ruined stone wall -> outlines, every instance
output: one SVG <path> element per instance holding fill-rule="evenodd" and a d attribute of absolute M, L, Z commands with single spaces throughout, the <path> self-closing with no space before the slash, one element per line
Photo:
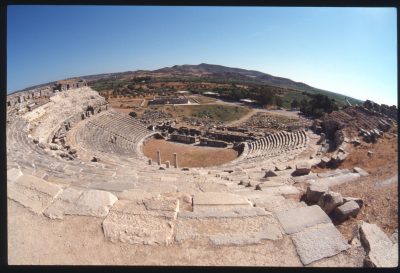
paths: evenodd
<path fill-rule="evenodd" d="M 246 134 L 235 132 L 215 131 L 208 131 L 206 134 L 207 137 L 219 140 L 230 142 L 242 142 L 248 140 L 255 140 L 255 138 Z"/>
<path fill-rule="evenodd" d="M 228 146 L 228 143 L 224 141 L 208 139 L 209 138 L 200 138 L 200 145 L 207 146 L 215 147 L 219 147 L 224 148 Z"/>
<path fill-rule="evenodd" d="M 190 144 L 196 143 L 196 137 L 184 135 L 176 134 L 171 134 L 171 140 L 174 141 Z"/>

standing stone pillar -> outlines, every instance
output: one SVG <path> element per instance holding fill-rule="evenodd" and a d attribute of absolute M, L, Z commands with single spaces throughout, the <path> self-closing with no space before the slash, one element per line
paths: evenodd
<path fill-rule="evenodd" d="M 148 165 L 152 165 L 152 159 L 149 159 L 148 161 Z"/>
<path fill-rule="evenodd" d="M 174 164 L 174 168 L 178 168 L 177 155 L 176 153 L 173 154 Z"/>
<path fill-rule="evenodd" d="M 165 161 L 166 167 L 166 168 L 170 168 L 170 161 Z"/>
<path fill-rule="evenodd" d="M 161 157 L 160 152 L 161 151 L 157 150 L 157 164 L 160 165 L 161 165 Z"/>

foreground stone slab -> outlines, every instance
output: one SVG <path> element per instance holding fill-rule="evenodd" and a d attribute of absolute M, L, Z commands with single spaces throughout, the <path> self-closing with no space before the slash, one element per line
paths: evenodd
<path fill-rule="evenodd" d="M 371 267 L 398 267 L 398 244 L 392 242 L 386 234 L 376 225 L 363 222 L 360 227 L 360 239 L 362 244 L 367 252 L 367 256 L 365 261 L 365 265 Z"/>
<path fill-rule="evenodd" d="M 76 203 L 75 210 L 70 214 L 82 215 L 86 215 L 98 217 L 103 217 L 107 215 L 112 205 L 118 200 L 116 196 L 110 193 L 105 191 L 95 190 L 90 190 L 82 193 Z"/>
<path fill-rule="evenodd" d="M 282 196 L 278 195 L 276 195 L 271 196 L 266 196 L 262 198 L 253 198 L 249 200 L 257 207 L 263 208 L 268 211 L 271 212 L 275 213 L 292 209 L 302 206 L 306 206 L 306 204 L 305 203 L 297 202 L 294 200 L 290 199 L 286 199 Z"/>
<path fill-rule="evenodd" d="M 48 217 L 52 219 L 63 219 L 63 215 L 80 215 L 84 216 L 105 217 L 108 213 L 111 207 L 118 199 L 116 196 L 108 192 L 96 190 L 82 191 L 71 188 L 67 188 L 44 213 Z"/>
<path fill-rule="evenodd" d="M 268 185 L 268 182 L 264 182 L 266 183 L 259 184 L 259 189 L 264 192 L 268 194 L 275 195 L 279 195 L 288 194 L 286 195 L 294 194 L 298 194 L 300 193 L 298 189 L 295 187 L 291 185 L 274 185 L 272 186 Z"/>
<path fill-rule="evenodd" d="M 325 178 L 313 179 L 305 182 L 307 182 L 311 184 L 318 184 L 322 186 L 332 187 L 338 185 L 356 180 L 356 179 L 360 178 L 360 174 L 356 173 L 348 173 L 340 175 Z"/>
<path fill-rule="evenodd" d="M 345 239 L 339 231 L 335 228 L 333 224 L 329 223 L 327 224 L 323 224 L 308 228 L 300 232 L 291 235 L 294 244 L 301 261 L 305 265 L 306 265 L 323 258 L 334 256 L 342 251 L 346 250 L 350 247 L 347 243 Z"/>
<path fill-rule="evenodd" d="M 50 206 L 54 199 L 62 192 L 62 188 L 59 186 L 48 182 L 44 180 L 31 175 L 21 175 L 14 183 L 8 184 L 7 193 L 8 198 L 12 199 L 36 214 L 40 214 L 49 206 Z"/>
<path fill-rule="evenodd" d="M 120 192 L 131 189 L 136 188 L 135 183 L 129 183 L 111 182 L 104 182 L 100 183 L 97 183 L 91 184 L 90 188 L 107 191 Z"/>
<path fill-rule="evenodd" d="M 53 204 L 48 207 L 44 212 L 44 215 L 50 218 L 51 219 L 63 219 L 64 214 L 71 214 L 71 212 L 75 210 L 74 209 L 75 204 L 79 198 L 82 193 L 82 191 L 71 188 L 68 188 L 63 191 L 53 203 Z"/>
<path fill-rule="evenodd" d="M 8 170 L 7 171 L 7 181 L 9 182 L 13 182 L 19 178 L 19 177 L 23 175 L 22 171 L 18 168 L 12 168 Z"/>
<path fill-rule="evenodd" d="M 240 207 L 249 207 L 251 204 L 247 199 L 239 195 L 234 194 L 230 193 L 218 192 L 205 192 L 201 193 L 193 195 L 193 211 L 202 211 L 211 209 L 215 207 L 224 208 L 228 209 Z"/>
<path fill-rule="evenodd" d="M 312 205 L 314 206 L 302 207 L 293 209 L 277 213 L 277 217 L 283 228 L 286 234 L 291 234 L 302 231 L 307 228 L 318 224 L 327 223 L 331 223 L 331 221 L 327 214 L 317 205 Z"/>
<path fill-rule="evenodd" d="M 154 194 L 141 189 L 133 189 L 129 190 L 126 190 L 122 192 L 117 195 L 119 200 L 132 200 L 130 201 L 141 200 L 146 199 L 154 197 L 159 196 L 159 194 Z"/>
<path fill-rule="evenodd" d="M 178 214 L 175 239 L 178 243 L 187 240 L 205 241 L 217 245 L 238 245 L 257 244 L 264 240 L 277 240 L 282 238 L 282 233 L 278 223 L 273 215 L 260 208 L 234 208 L 236 209 L 226 210 L 216 209 L 207 211 L 193 212 L 183 212 Z"/>
<path fill-rule="evenodd" d="M 135 201 L 121 200 L 117 201 L 106 218 L 103 222 L 103 229 L 105 236 L 113 242 L 121 241 L 125 243 L 136 244 L 167 245 L 171 243 L 173 239 L 173 229 L 175 225 L 175 221 L 179 205 L 179 201 L 175 199 L 165 198 L 153 198 L 146 201 Z"/>

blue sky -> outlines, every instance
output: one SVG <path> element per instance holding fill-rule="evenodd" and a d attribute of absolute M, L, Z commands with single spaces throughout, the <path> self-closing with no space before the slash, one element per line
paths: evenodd
<path fill-rule="evenodd" d="M 117 6 L 8 6 L 7 23 L 7 93 L 33 85 L 75 76 L 143 69 L 156 69 L 171 65 L 210 63 L 255 70 L 305 83 L 315 87 L 344 94 L 361 99 L 369 99 L 390 105 L 397 104 L 397 25 L 395 8 L 307 8 L 233 7 L 147 7 Z"/>

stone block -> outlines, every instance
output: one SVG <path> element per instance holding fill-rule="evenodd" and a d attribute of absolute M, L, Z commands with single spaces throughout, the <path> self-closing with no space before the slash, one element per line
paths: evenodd
<path fill-rule="evenodd" d="M 43 214 L 51 219 L 63 219 L 64 214 L 72 214 L 71 212 L 75 211 L 75 204 L 76 202 L 79 198 L 82 193 L 82 191 L 71 188 L 68 188 L 63 191 L 51 205 L 45 210 Z"/>
<path fill-rule="evenodd" d="M 66 213 L 69 214 L 80 215 L 100 217 L 104 217 L 108 214 L 110 209 L 117 200 L 118 200 L 116 196 L 106 191 L 94 190 L 90 190 L 82 193 L 76 201 L 73 208 Z"/>
<path fill-rule="evenodd" d="M 328 187 L 326 185 L 322 185 L 315 184 L 308 186 L 306 192 L 306 199 L 308 204 L 316 204 L 320 199 L 323 194 L 328 191 Z"/>
<path fill-rule="evenodd" d="M 309 180 L 310 185 L 311 184 L 315 184 L 326 185 L 328 188 L 331 187 L 345 183 L 353 181 L 361 177 L 360 176 L 358 173 L 344 173 L 346 174 L 333 175 L 335 176 L 324 178 L 316 179 L 313 181 L 314 180 Z"/>
<path fill-rule="evenodd" d="M 118 200 L 115 204 L 106 218 L 103 222 L 103 230 L 106 238 L 114 242 L 120 241 L 125 243 L 136 244 L 163 245 L 169 245 L 173 240 L 173 232 L 175 224 L 176 212 L 172 211 L 163 211 L 155 209 L 147 210 L 142 201 L 136 201 Z"/>
<path fill-rule="evenodd" d="M 398 267 L 398 244 L 392 242 L 386 234 L 376 225 L 363 222 L 360 226 L 360 240 L 366 251 L 367 255 L 365 262 L 364 262 L 366 266 L 373 267 Z"/>
<path fill-rule="evenodd" d="M 343 202 L 345 203 L 351 201 L 355 201 L 358 205 L 361 209 L 363 205 L 363 200 L 361 198 L 349 197 L 343 197 Z"/>
<path fill-rule="evenodd" d="M 311 170 L 311 164 L 307 162 L 303 162 L 298 164 L 297 163 L 296 168 L 294 174 L 294 175 L 298 176 L 305 175 L 309 174 Z"/>
<path fill-rule="evenodd" d="M 23 175 L 22 171 L 18 168 L 12 168 L 7 170 L 7 181 L 9 182 L 13 182 Z"/>
<path fill-rule="evenodd" d="M 356 217 L 360 209 L 359 205 L 354 201 L 349 201 L 340 206 L 336 207 L 332 214 L 332 217 L 335 223 L 341 223 L 351 217 Z"/>
<path fill-rule="evenodd" d="M 343 199 L 340 193 L 339 193 L 328 191 L 329 192 L 325 192 L 321 197 L 318 202 L 318 204 L 322 209 L 325 213 L 329 215 L 336 207 L 342 205 L 343 203 Z"/>
<path fill-rule="evenodd" d="M 307 228 L 318 224 L 327 223 L 331 223 L 331 221 L 327 214 L 317 205 L 312 205 L 314 206 L 302 207 L 293 209 L 277 213 L 277 217 L 287 235 L 302 231 Z"/>
<path fill-rule="evenodd" d="M 121 200 L 132 200 L 130 201 L 141 200 L 150 198 L 160 195 L 158 194 L 154 194 L 141 189 L 132 189 L 128 190 L 125 190 L 120 193 L 117 194 L 118 199 Z"/>
<path fill-rule="evenodd" d="M 347 243 L 345 239 L 339 231 L 335 228 L 333 224 L 329 223 L 327 224 L 323 224 L 308 228 L 300 232 L 291 235 L 294 245 L 302 263 L 306 265 L 318 260 L 336 255 L 341 252 L 348 249 L 350 247 Z"/>
<path fill-rule="evenodd" d="M 251 205 L 249 201 L 245 198 L 239 195 L 223 192 L 205 192 L 201 193 L 198 193 L 193 196 L 193 207 L 194 211 L 207 210 L 211 208 L 219 208 L 224 209 L 224 208 L 228 209 L 236 207 L 247 207 Z"/>
<path fill-rule="evenodd" d="M 262 209 L 249 207 L 250 208 L 237 208 L 229 210 L 220 210 L 216 209 L 202 212 L 180 212 L 177 219 L 176 234 L 175 239 L 178 243 L 187 240 L 197 240 L 209 242 L 215 245 L 239 245 L 256 244 L 266 239 L 271 240 L 282 239 L 282 233 L 276 220 L 273 216 Z"/>
<path fill-rule="evenodd" d="M 7 185 L 7 197 L 19 203 L 23 206 L 27 208 L 31 211 L 37 214 L 41 214 L 46 208 L 50 206 L 54 199 L 62 192 L 62 188 L 59 186 L 48 182 L 44 180 L 31 175 L 25 174 L 16 179 L 14 183 Z"/>

